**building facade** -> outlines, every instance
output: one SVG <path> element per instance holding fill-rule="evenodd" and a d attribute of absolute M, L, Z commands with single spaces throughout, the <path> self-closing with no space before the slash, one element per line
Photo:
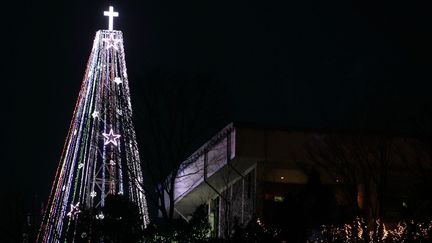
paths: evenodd
<path fill-rule="evenodd" d="M 348 203 L 342 194 L 345 178 L 332 178 L 313 162 L 312 153 L 309 149 L 317 144 L 328 134 L 320 131 L 272 128 L 247 124 L 240 124 L 230 123 L 202 146 L 184 162 L 176 180 L 175 191 L 175 209 L 177 216 L 188 220 L 190 216 L 199 205 L 206 204 L 208 208 L 209 221 L 212 227 L 214 236 L 223 238 L 231 235 L 235 226 L 245 227 L 252 222 L 268 223 L 287 226 L 291 223 L 291 228 L 295 229 L 295 225 L 319 225 L 323 222 L 334 222 L 339 219 L 343 218 L 344 208 Z M 393 137 L 378 138 L 374 136 L 358 136 L 355 141 L 364 141 L 372 148 L 379 143 L 393 145 L 394 141 Z M 362 182 L 353 182 L 358 188 L 355 196 L 360 208 L 363 207 L 364 194 Z M 349 147 L 349 142 L 345 142 L 345 135 L 339 133 L 341 144 L 348 147 L 346 151 L 354 151 L 358 148 Z M 391 157 L 393 165 L 391 173 L 396 174 L 400 173 Z M 399 202 L 397 197 L 393 197 L 393 201 Z M 376 164 L 386 162 L 376 160 Z M 398 144 L 403 140 L 398 139 Z M 356 178 L 356 174 L 351 177 Z"/>

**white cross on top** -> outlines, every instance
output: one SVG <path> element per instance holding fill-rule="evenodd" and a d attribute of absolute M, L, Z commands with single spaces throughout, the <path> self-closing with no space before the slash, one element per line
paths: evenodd
<path fill-rule="evenodd" d="M 104 11 L 104 16 L 108 16 L 109 18 L 109 26 L 108 28 L 111 32 L 113 29 L 113 19 L 114 17 L 118 17 L 119 15 L 119 13 L 118 12 L 114 12 L 114 9 L 111 5 L 109 8 L 109 11 Z"/>

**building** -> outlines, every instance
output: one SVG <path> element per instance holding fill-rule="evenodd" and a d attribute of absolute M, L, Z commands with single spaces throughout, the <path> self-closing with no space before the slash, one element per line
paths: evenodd
<path fill-rule="evenodd" d="M 370 213 L 372 208 L 384 202 L 386 220 L 391 220 L 401 216 L 401 211 L 407 211 L 407 201 L 423 194 L 415 194 L 410 188 L 413 177 L 406 169 L 408 164 L 414 170 L 414 157 L 420 160 L 421 151 L 412 145 L 418 141 L 410 137 L 371 133 L 356 133 L 297 129 L 286 129 L 240 123 L 231 123 L 221 130 L 183 162 L 175 184 L 175 213 L 187 221 L 198 205 L 207 204 L 208 213 L 214 236 L 223 237 L 230 235 L 234 225 L 245 226 L 253 220 L 294 229 L 299 225 L 318 226 L 325 222 L 341 222 L 349 217 L 349 203 L 345 193 L 347 185 L 354 186 L 353 194 L 349 195 L 354 203 L 363 213 Z M 334 156 L 327 160 L 330 168 L 340 175 L 339 170 L 350 170 L 346 176 L 331 177 L 316 162 L 313 157 L 323 152 L 328 156 Z M 383 197 L 379 197 L 379 182 L 386 185 Z M 426 152 L 423 162 L 431 164 Z M 350 157 L 342 160 L 336 156 Z M 328 142 L 335 139 L 334 143 Z"/>
<path fill-rule="evenodd" d="M 175 184 L 175 210 L 177 214 L 187 220 L 197 207 L 202 204 L 208 204 L 209 218 L 215 236 L 224 237 L 229 234 L 230 229 L 236 224 L 244 226 L 252 220 L 270 218 L 274 218 L 278 213 L 276 209 L 278 202 L 283 202 L 287 191 L 295 193 L 300 191 L 304 188 L 308 181 L 306 162 L 305 145 L 317 134 L 305 131 L 273 129 L 241 124 L 235 124 L 231 123 L 225 127 L 194 153 L 183 163 Z"/>

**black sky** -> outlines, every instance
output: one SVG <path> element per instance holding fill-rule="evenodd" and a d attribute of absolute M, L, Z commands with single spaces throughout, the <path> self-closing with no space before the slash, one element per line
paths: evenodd
<path fill-rule="evenodd" d="M 140 91 L 134 89 L 147 73 L 157 69 L 166 72 L 206 73 L 220 80 L 228 89 L 231 112 L 234 120 L 283 124 L 288 126 L 354 128 L 367 123 L 375 127 L 391 127 L 403 129 L 409 121 L 421 119 L 431 102 L 432 35 L 431 6 L 414 2 L 350 1 L 346 0 L 328 1 L 189 1 L 79 1 L 32 1 L 11 3 L 3 7 L 4 16 L 2 36 L 5 72 L 2 80 L 2 98 L 6 114 L 2 117 L 4 144 L 2 180 L 9 185 L 6 189 L 23 193 L 27 198 L 37 194 L 46 197 L 58 162 L 95 33 L 99 29 L 106 28 L 107 22 L 102 13 L 112 3 L 121 14 L 115 21 L 115 28 L 124 31 L 126 58 L 133 97 L 140 96 Z"/>

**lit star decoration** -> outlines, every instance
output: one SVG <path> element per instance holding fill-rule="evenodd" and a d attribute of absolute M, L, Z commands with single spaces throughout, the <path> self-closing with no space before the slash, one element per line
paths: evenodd
<path fill-rule="evenodd" d="M 104 218 L 104 214 L 102 213 L 98 213 L 100 214 L 96 215 L 96 219 L 103 220 Z"/>
<path fill-rule="evenodd" d="M 117 139 L 121 137 L 121 135 L 115 134 L 114 133 L 113 129 L 110 129 L 110 132 L 108 134 L 106 133 L 101 134 L 104 136 L 106 140 L 105 139 L 104 145 L 107 145 L 111 143 L 116 146 L 118 145 L 117 140 Z"/>
<path fill-rule="evenodd" d="M 114 81 L 117 85 L 122 84 L 122 81 L 120 77 L 116 77 L 115 79 L 114 77 Z"/>
<path fill-rule="evenodd" d="M 139 210 L 141 227 L 145 229 L 149 222 L 146 198 L 142 188 L 144 181 L 135 129 L 133 123 L 131 100 L 123 40 L 123 33 L 119 30 L 113 30 L 112 19 L 118 15 L 112 7 L 104 14 L 110 17 L 111 24 L 96 32 L 95 38 L 87 64 L 78 97 L 53 183 L 48 201 L 45 207 L 36 242 L 53 243 L 59 243 L 60 237 L 78 234 L 79 219 L 84 211 L 89 209 L 96 210 L 99 218 L 105 217 L 99 214 L 106 205 L 106 197 L 111 194 L 118 195 L 124 194 L 126 198 L 137 206 Z"/>
<path fill-rule="evenodd" d="M 113 29 L 113 23 L 114 17 L 118 17 L 119 15 L 119 13 L 118 12 L 114 12 L 114 9 L 111 5 L 109 8 L 109 11 L 104 11 L 104 16 L 108 16 L 109 18 L 109 23 L 108 30 L 112 31 Z"/>
<path fill-rule="evenodd" d="M 94 111 L 92 114 L 93 119 L 95 119 L 99 117 L 99 112 L 98 111 Z"/>
<path fill-rule="evenodd" d="M 68 217 L 73 218 L 79 213 L 81 212 L 79 208 L 79 202 L 75 205 L 71 204 L 70 206 L 71 206 L 70 210 L 67 215 Z"/>
<path fill-rule="evenodd" d="M 101 39 L 105 42 L 106 42 L 106 49 L 110 49 L 112 47 L 117 50 L 118 50 L 118 45 L 120 41 L 119 39 L 115 39 L 114 36 L 114 34 L 110 34 L 109 37 L 110 38 L 105 38 Z"/>

